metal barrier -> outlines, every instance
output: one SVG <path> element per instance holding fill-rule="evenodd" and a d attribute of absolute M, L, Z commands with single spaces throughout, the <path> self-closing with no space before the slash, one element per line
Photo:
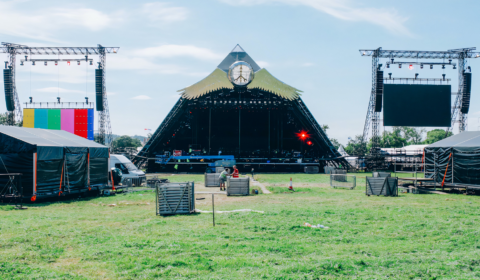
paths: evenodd
<path fill-rule="evenodd" d="M 319 173 L 319 166 L 305 166 L 304 171 L 305 173 L 310 174 L 314 174 Z"/>
<path fill-rule="evenodd" d="M 387 177 L 391 177 L 391 173 L 389 172 L 373 172 L 372 175 L 374 177 L 378 177 L 382 178 Z"/>
<path fill-rule="evenodd" d="M 390 196 L 398 196 L 398 178 L 394 177 L 366 177 L 366 196 L 374 195 L 381 196 L 379 195 Z"/>
<path fill-rule="evenodd" d="M 205 173 L 205 187 L 220 187 L 220 178 L 219 180 L 220 173 Z"/>
<path fill-rule="evenodd" d="M 341 187 L 353 189 L 356 187 L 356 177 L 355 175 L 335 174 L 331 174 L 330 177 L 330 186 L 334 188 Z"/>
<path fill-rule="evenodd" d="M 227 196 L 234 195 L 249 195 L 250 189 L 250 180 L 247 176 L 247 178 L 234 178 L 228 177 L 227 182 Z"/>
<path fill-rule="evenodd" d="M 187 182 L 183 183 L 173 183 L 157 184 L 156 191 L 156 214 L 163 216 L 181 214 L 189 214 L 194 213 L 195 209 L 195 205 L 194 182 Z"/>
<path fill-rule="evenodd" d="M 20 173 L 9 173 L 5 174 L 0 174 L 0 182 L 3 182 L 0 186 L 0 202 L 14 203 L 17 205 L 22 206 L 23 197 L 22 174 Z"/>

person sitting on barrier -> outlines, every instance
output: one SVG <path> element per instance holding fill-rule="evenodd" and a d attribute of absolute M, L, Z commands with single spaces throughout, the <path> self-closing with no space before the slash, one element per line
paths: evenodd
<path fill-rule="evenodd" d="M 221 172 L 219 177 L 220 183 L 220 190 L 226 190 L 225 185 L 229 171 L 228 167 L 227 169 L 225 169 Z"/>
<path fill-rule="evenodd" d="M 232 177 L 235 178 L 239 178 L 239 172 L 236 165 L 233 166 L 233 170 Z"/>

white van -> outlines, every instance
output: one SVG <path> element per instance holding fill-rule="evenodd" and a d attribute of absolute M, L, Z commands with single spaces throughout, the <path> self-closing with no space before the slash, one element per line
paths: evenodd
<path fill-rule="evenodd" d="M 109 165 L 110 169 L 112 168 L 116 168 L 120 169 L 123 175 L 122 180 L 122 185 L 126 179 L 131 179 L 134 186 L 139 186 L 146 181 L 146 177 L 145 173 L 137 168 L 129 159 L 122 155 L 110 154 L 110 161 Z"/>

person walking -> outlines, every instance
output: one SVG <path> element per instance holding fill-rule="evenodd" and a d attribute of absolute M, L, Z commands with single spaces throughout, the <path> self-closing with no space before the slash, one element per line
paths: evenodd
<path fill-rule="evenodd" d="M 226 190 L 225 184 L 227 180 L 228 172 L 229 174 L 229 169 L 225 169 L 220 173 L 219 177 L 220 183 L 220 190 Z"/>

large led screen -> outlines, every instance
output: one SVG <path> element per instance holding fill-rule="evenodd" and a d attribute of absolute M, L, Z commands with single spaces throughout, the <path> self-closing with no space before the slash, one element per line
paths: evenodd
<path fill-rule="evenodd" d="M 383 106 L 384 126 L 402 126 L 425 127 L 451 127 L 451 85 L 418 85 L 396 84 L 384 84 L 384 102 Z"/>

